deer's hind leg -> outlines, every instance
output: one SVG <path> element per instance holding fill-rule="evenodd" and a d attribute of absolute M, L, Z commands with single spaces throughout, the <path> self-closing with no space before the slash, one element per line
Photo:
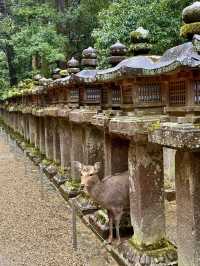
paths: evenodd
<path fill-rule="evenodd" d="M 120 235 L 119 231 L 120 223 L 122 217 L 123 211 L 123 209 L 119 208 L 120 209 L 116 209 L 114 212 L 114 218 L 116 230 L 117 244 L 118 246 L 121 242 Z"/>
<path fill-rule="evenodd" d="M 111 244 L 113 239 L 113 216 L 112 212 L 108 210 L 109 224 L 109 232 L 108 243 Z"/>

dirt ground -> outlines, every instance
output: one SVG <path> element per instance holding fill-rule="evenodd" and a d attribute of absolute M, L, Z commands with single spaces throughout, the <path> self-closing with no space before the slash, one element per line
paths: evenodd
<path fill-rule="evenodd" d="M 102 245 L 88 229 L 78 219 L 78 250 L 75 252 L 72 247 L 72 233 L 71 210 L 67 204 L 60 195 L 44 176 L 41 179 L 41 174 L 37 167 L 28 159 L 3 132 L 0 136 L 0 266 L 59 266 L 69 265 L 86 266 L 116 266 L 118 265 L 105 250 Z"/>

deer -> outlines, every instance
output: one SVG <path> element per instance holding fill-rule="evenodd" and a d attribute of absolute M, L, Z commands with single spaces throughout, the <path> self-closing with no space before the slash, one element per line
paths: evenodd
<path fill-rule="evenodd" d="M 76 161 L 74 166 L 80 171 L 81 177 L 81 188 L 99 205 L 103 208 L 107 210 L 109 221 L 109 233 L 108 242 L 110 245 L 113 241 L 113 223 L 115 223 L 116 230 L 117 244 L 118 246 L 121 242 L 119 228 L 123 212 L 129 209 L 129 179 L 128 172 L 124 172 L 122 173 L 109 176 L 105 177 L 101 181 L 98 175 L 101 166 L 101 162 L 97 162 L 93 165 L 85 165 L 81 163 Z"/>

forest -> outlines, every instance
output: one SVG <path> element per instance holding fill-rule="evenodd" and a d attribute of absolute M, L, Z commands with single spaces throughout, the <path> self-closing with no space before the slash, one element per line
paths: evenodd
<path fill-rule="evenodd" d="M 35 74 L 40 73 L 48 78 L 51 74 L 51 72 L 55 67 L 66 68 L 66 62 L 73 56 L 80 60 L 82 51 L 89 46 L 93 46 L 97 49 L 98 57 L 98 68 L 108 67 L 107 59 L 109 52 L 109 47 L 118 40 L 130 47 L 130 32 L 141 26 L 150 31 L 150 41 L 153 46 L 151 53 L 159 55 L 163 53 L 166 49 L 179 44 L 185 41 L 180 35 L 180 27 L 182 22 L 181 15 L 182 9 L 194 1 L 188 0 L 79 0 L 0 0 L 0 96 L 23 80 L 32 78 Z"/>

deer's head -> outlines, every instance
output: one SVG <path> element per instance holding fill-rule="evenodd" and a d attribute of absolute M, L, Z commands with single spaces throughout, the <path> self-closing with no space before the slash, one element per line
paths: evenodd
<path fill-rule="evenodd" d="M 100 162 L 96 162 L 93 166 L 89 165 L 85 165 L 81 163 L 76 161 L 77 162 L 74 162 L 76 168 L 80 171 L 81 175 L 81 187 L 83 188 L 92 187 L 95 183 L 99 181 L 99 177 L 98 175 L 101 165 L 101 163 Z"/>

